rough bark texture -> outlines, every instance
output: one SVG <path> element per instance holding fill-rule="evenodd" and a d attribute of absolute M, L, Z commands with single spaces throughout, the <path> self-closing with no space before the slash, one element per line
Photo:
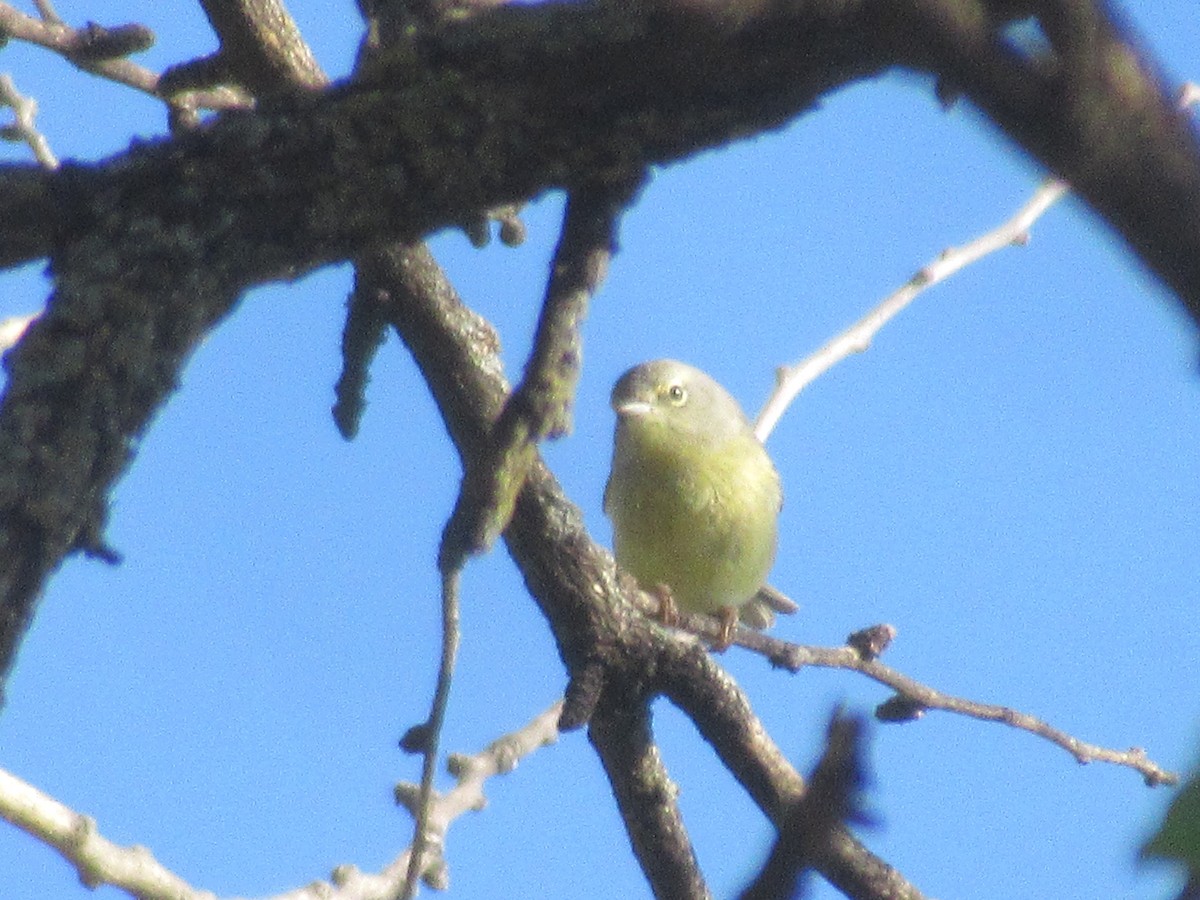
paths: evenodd
<path fill-rule="evenodd" d="M 468 464 L 483 455 L 506 393 L 490 328 L 461 307 L 426 249 L 414 243 L 435 229 L 477 221 L 482 210 L 558 188 L 614 188 L 638 182 L 643 170 L 785 124 L 830 90 L 896 66 L 935 73 L 947 94 L 961 91 L 1023 148 L 1073 185 L 1200 319 L 1200 167 L 1195 135 L 1127 39 L 1092 0 L 1040 4 L 993 0 L 676 0 L 502 7 L 442 16 L 440 3 L 413 4 L 429 13 L 367 55 L 355 79 L 315 92 L 321 74 L 293 54 L 294 83 L 311 90 L 271 94 L 255 111 L 228 114 L 202 130 L 138 145 L 107 161 L 45 173 L 27 166 L 0 166 L 0 266 L 49 256 L 55 287 L 46 313 L 5 361 L 10 381 L 0 409 L 0 680 L 2 684 L 47 578 L 72 550 L 106 554 L 102 534 L 109 495 L 153 414 L 170 394 L 191 351 L 253 285 L 350 258 L 359 261 L 359 290 L 376 291 L 425 374 L 459 452 Z M 504 538 L 554 633 L 570 678 L 564 725 L 590 723 L 639 857 L 656 892 L 704 893 L 648 733 L 648 700 L 662 693 L 687 713 L 761 809 L 777 822 L 804 784 L 762 729 L 736 685 L 694 644 L 662 637 L 620 595 L 611 561 L 587 536 L 575 510 L 535 460 Z M 855 898 L 918 896 L 901 876 L 846 835 L 818 865 L 823 875 Z M 246 58 L 257 31 L 242 28 L 231 0 L 208 0 L 210 19 L 223 33 L 221 67 L 272 87 L 279 69 Z M 1052 49 L 1038 58 L 1025 55 L 1005 41 L 1005 22 L 1035 13 Z"/>

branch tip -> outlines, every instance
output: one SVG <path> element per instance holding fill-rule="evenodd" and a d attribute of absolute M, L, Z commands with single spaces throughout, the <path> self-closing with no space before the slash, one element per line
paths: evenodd
<path fill-rule="evenodd" d="M 603 664 L 598 661 L 590 661 L 577 668 L 569 680 L 565 694 L 562 709 L 558 721 L 558 732 L 566 732 L 577 729 L 588 723 L 591 719 L 601 696 L 607 677 Z"/>

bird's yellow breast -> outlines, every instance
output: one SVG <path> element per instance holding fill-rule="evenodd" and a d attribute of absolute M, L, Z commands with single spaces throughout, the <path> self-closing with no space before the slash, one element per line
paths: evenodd
<path fill-rule="evenodd" d="M 713 614 L 726 606 L 741 607 L 764 583 L 774 558 L 781 493 L 778 476 L 764 448 L 749 432 L 715 444 L 665 434 L 648 423 L 622 423 L 618 430 L 614 466 L 605 494 L 605 508 L 613 522 L 615 559 L 648 590 L 665 583 L 682 609 Z"/>

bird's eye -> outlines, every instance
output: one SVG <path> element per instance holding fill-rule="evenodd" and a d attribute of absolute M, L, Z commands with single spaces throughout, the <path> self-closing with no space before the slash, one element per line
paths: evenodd
<path fill-rule="evenodd" d="M 669 399 L 674 405 L 679 406 L 683 404 L 687 398 L 687 392 L 683 386 L 678 384 L 672 384 L 667 391 L 667 395 Z"/>

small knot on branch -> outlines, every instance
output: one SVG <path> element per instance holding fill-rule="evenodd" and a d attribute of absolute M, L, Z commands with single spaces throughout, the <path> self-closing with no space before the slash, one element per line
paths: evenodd
<path fill-rule="evenodd" d="M 564 696 L 563 707 L 558 720 L 558 731 L 565 732 L 579 728 L 590 721 L 595 710 L 606 681 L 604 666 L 597 661 L 589 661 L 582 666 L 569 682 Z"/>
<path fill-rule="evenodd" d="M 848 636 L 846 641 L 847 645 L 856 651 L 863 660 L 868 661 L 875 660 L 882 654 L 895 638 L 898 630 L 893 626 L 885 623 L 871 626 L 857 631 Z"/>

